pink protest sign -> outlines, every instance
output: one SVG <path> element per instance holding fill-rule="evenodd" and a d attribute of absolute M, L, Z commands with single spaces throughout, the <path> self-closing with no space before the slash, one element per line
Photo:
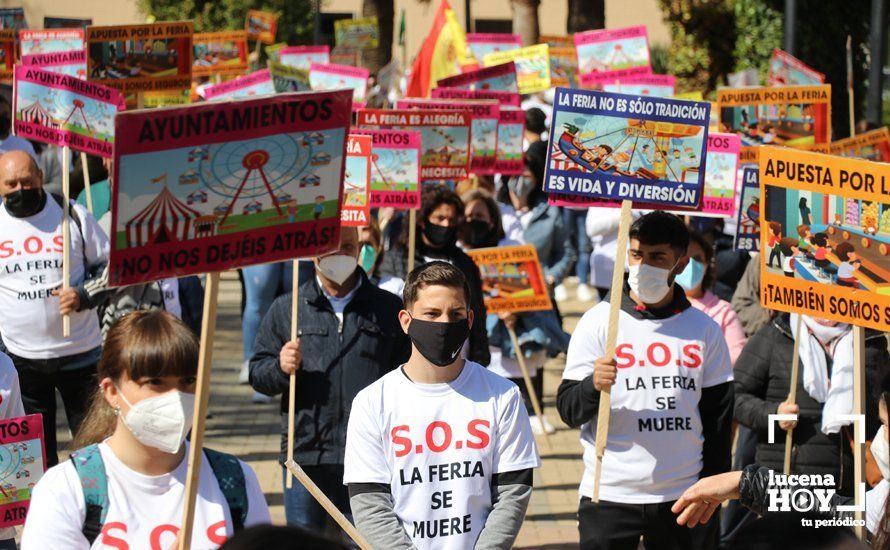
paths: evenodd
<path fill-rule="evenodd" d="M 19 31 L 21 55 L 43 54 L 63 51 L 84 50 L 84 28 L 67 28 L 65 29 L 57 29 L 37 30 L 23 29 Z"/>
<path fill-rule="evenodd" d="M 520 175 L 523 171 L 524 165 L 522 157 L 525 122 L 525 114 L 523 110 L 517 107 L 501 107 L 500 112 L 500 118 L 498 126 L 498 132 L 497 151 L 495 167 L 495 173 L 506 175 Z"/>
<path fill-rule="evenodd" d="M 695 215 L 728 218 L 734 216 L 736 187 L 736 178 L 742 139 L 736 134 L 720 133 L 713 132 L 708 135 L 706 155 L 705 182 L 701 212 L 696 212 Z"/>
<path fill-rule="evenodd" d="M 607 92 L 620 93 L 631 95 L 645 95 L 659 97 L 673 97 L 675 94 L 676 77 L 672 75 L 656 74 L 651 74 L 647 75 L 634 75 L 622 80 L 614 80 L 602 83 L 602 90 Z M 590 79 L 590 74 L 579 77 L 583 87 L 592 80 L 596 81 L 598 79 Z"/>
<path fill-rule="evenodd" d="M 437 84 L 440 87 L 469 89 L 474 90 L 497 90 L 518 93 L 519 90 L 515 62 L 510 62 L 470 71 L 439 80 Z"/>
<path fill-rule="evenodd" d="M 241 77 L 214 85 L 207 86 L 204 91 L 205 98 L 209 101 L 214 101 L 224 99 L 241 99 L 264 95 L 274 94 L 275 90 L 273 80 L 269 69 L 264 69 Z"/>
<path fill-rule="evenodd" d="M 279 53 L 279 59 L 280 63 L 296 68 L 308 71 L 312 63 L 319 63 L 326 64 L 330 63 L 330 49 L 328 45 L 322 46 L 289 46 L 281 49 Z"/>
<path fill-rule="evenodd" d="M 452 101 L 440 99 L 416 99 L 410 98 L 399 100 L 395 106 L 399 109 L 407 108 L 457 110 L 470 110 L 473 116 L 471 125 L 472 133 L 470 171 L 477 174 L 495 174 L 495 168 L 497 145 L 497 131 L 499 119 L 499 104 L 492 100 L 472 100 Z"/>
<path fill-rule="evenodd" d="M 521 97 L 519 93 L 508 92 L 496 90 L 471 90 L 460 88 L 439 87 L 432 90 L 431 94 L 433 98 L 452 99 L 489 100 L 497 100 L 501 106 L 519 107 L 521 104 Z"/>
<path fill-rule="evenodd" d="M 114 138 L 114 120 L 116 112 L 125 108 L 124 99 L 120 92 L 114 89 L 66 75 L 38 69 L 28 66 L 17 66 L 15 70 L 15 92 L 13 108 L 15 115 L 15 132 L 18 136 L 47 143 L 70 147 L 75 150 L 110 158 L 113 152 Z"/>
<path fill-rule="evenodd" d="M 709 133 L 706 154 L 704 189 L 700 210 L 669 210 L 679 215 L 688 215 L 729 218 L 735 215 L 736 178 L 741 141 L 737 134 Z M 590 199 L 564 194 L 549 194 L 549 203 L 556 206 L 581 207 L 620 207 L 620 202 L 604 200 Z M 690 154 L 694 157 L 695 152 L 687 149 L 683 151 L 675 149 L 668 153 L 672 163 L 680 164 L 690 162 Z M 635 203 L 634 207 L 639 209 L 662 210 L 667 209 L 664 205 Z M 652 157 L 652 151 L 642 149 L 634 153 Z"/>
<path fill-rule="evenodd" d="M 309 82 L 313 91 L 322 91 L 348 88 L 353 90 L 353 101 L 364 102 L 366 96 L 369 73 L 368 69 L 343 65 L 312 63 L 309 68 Z"/>
<path fill-rule="evenodd" d="M 86 78 L 86 52 L 82 49 L 76 50 L 42 54 L 23 55 L 21 61 L 23 66 L 35 68 L 67 75 L 85 80 Z"/>
<path fill-rule="evenodd" d="M 421 178 L 422 182 L 465 179 L 468 174 L 472 138 L 471 133 L 472 111 L 451 111 L 439 109 L 408 109 L 400 110 L 364 109 L 357 112 L 357 125 L 373 129 L 419 130 L 421 134 Z"/>
<path fill-rule="evenodd" d="M 578 74 L 599 73 L 622 78 L 630 76 L 651 73 L 650 56 L 646 25 L 641 25 L 619 29 L 593 30 L 574 34 L 578 63 Z"/>
<path fill-rule="evenodd" d="M 341 226 L 363 227 L 368 225 L 371 217 L 369 199 L 369 183 L 371 172 L 372 138 L 366 135 L 354 134 L 348 134 L 347 153 L 344 178 L 344 186 L 343 203 L 341 213 Z"/>
<path fill-rule="evenodd" d="M 510 50 L 522 47 L 521 37 L 515 34 L 497 33 L 467 33 L 466 38 L 467 45 L 477 62 L 482 63 L 484 56 L 490 53 Z"/>
<path fill-rule="evenodd" d="M 417 131 L 383 130 L 369 130 L 361 128 L 352 128 L 355 134 L 369 135 L 372 139 L 370 202 L 371 208 L 390 207 L 397 209 L 415 209 L 420 207 L 420 175 L 421 133 Z"/>
<path fill-rule="evenodd" d="M 337 248 L 339 240 L 347 134 L 351 119 L 351 93 L 345 91 L 285 93 L 252 99 L 206 103 L 176 108 L 138 110 L 115 117 L 116 141 L 115 147 L 109 280 L 112 287 L 319 255 Z"/>
<path fill-rule="evenodd" d="M 0 421 L 0 453 L 3 457 L 4 471 L 0 478 L 0 527 L 6 528 L 24 524 L 29 506 L 33 488 L 45 472 L 46 466 L 44 437 L 41 414 L 35 414 Z"/>

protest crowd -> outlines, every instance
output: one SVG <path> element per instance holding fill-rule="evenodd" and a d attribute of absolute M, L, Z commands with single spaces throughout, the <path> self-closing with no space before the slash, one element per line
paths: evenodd
<path fill-rule="evenodd" d="M 655 73 L 645 25 L 584 31 L 528 43 L 513 33 L 467 33 L 444 0 L 417 55 L 370 72 L 357 61 L 381 34 L 376 17 L 337 22 L 335 46 L 276 43 L 277 13 L 249 9 L 243 28 L 196 32 L 192 20 L 97 26 L 91 19 L 46 17 L 42 28 L 17 7 L 0 11 L 0 549 L 285 548 L 440 549 L 578 548 L 595 550 L 890 549 L 890 163 L 890 130 L 851 117 L 851 136 L 832 140 L 831 99 L 846 88 L 780 48 L 773 51 L 765 83 L 755 71 L 736 73 L 714 91 L 683 90 L 674 75 Z M 225 453 L 205 443 L 205 426 L 215 412 L 211 388 L 222 272 L 231 288 L 240 288 L 239 390 L 281 428 L 276 471 L 284 518 L 273 526 L 272 503 L 246 453 Z M 543 465 L 568 456 L 580 461 L 573 541 L 535 547 L 520 540 Z M 561 431 L 573 434 L 572 447 L 554 441 Z M 561 380 L 545 392 L 545 370 Z M 237 438 L 258 438 L 242 425 Z"/>

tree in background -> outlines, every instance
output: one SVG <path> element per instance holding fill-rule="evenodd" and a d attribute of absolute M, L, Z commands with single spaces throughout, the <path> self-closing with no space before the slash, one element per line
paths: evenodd
<path fill-rule="evenodd" d="M 540 0 L 510 0 L 512 15 L 512 29 L 514 34 L 518 34 L 521 38 L 523 46 L 530 46 L 538 43 L 540 35 L 538 9 L 540 4 Z"/>
<path fill-rule="evenodd" d="M 766 82 L 769 61 L 774 48 L 782 46 L 784 32 L 783 27 L 783 13 L 781 8 L 777 9 L 762 0 L 738 0 L 734 7 L 735 24 L 740 29 L 744 29 L 740 33 L 740 38 L 735 41 L 734 56 L 736 62 L 734 70 L 738 71 L 750 68 L 757 69 L 762 82 Z"/>
<path fill-rule="evenodd" d="M 286 42 L 291 45 L 310 44 L 312 39 L 313 25 L 313 2 L 309 0 L 265 0 L 258 2 L 251 0 L 138 0 L 139 9 L 146 15 L 152 15 L 159 21 L 190 20 L 194 21 L 195 32 L 209 32 L 225 30 L 240 30 L 245 28 L 245 21 L 248 8 L 273 12 L 280 14 L 276 38 L 276 42 Z"/>
<path fill-rule="evenodd" d="M 765 82 L 770 57 L 774 47 L 782 48 L 784 28 L 784 0 L 659 0 L 671 31 L 672 43 L 667 56 L 658 60 L 669 72 L 678 77 L 681 91 L 700 90 L 711 96 L 718 85 L 725 85 L 727 73 L 748 68 L 756 68 Z M 795 56 L 826 75 L 826 82 L 832 85 L 832 124 L 834 137 L 849 136 L 849 125 L 845 42 L 848 34 L 853 38 L 853 76 L 856 118 L 861 117 L 867 73 L 870 2 L 838 2 L 799 2 Z"/>
<path fill-rule="evenodd" d="M 395 19 L 394 0 L 363 0 L 362 9 L 362 17 L 369 17 L 376 16 L 378 21 L 379 31 L 378 29 L 379 44 L 377 48 L 362 53 L 362 64 L 374 74 L 392 59 L 392 51 Z"/>
<path fill-rule="evenodd" d="M 602 29 L 606 27 L 605 16 L 605 0 L 567 0 L 568 4 L 567 31 L 568 34 L 590 30 L 598 29 Z"/>
<path fill-rule="evenodd" d="M 682 91 L 701 91 L 706 94 L 714 90 L 734 68 L 733 50 L 736 39 L 736 28 L 732 7 L 732 0 L 658 0 L 669 26 L 672 41 L 667 58 L 664 61 L 668 72 L 676 76 L 680 80 L 678 88 Z"/>

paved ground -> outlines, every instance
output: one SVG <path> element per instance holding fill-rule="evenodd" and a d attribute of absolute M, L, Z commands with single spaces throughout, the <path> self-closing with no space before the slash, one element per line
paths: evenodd
<path fill-rule="evenodd" d="M 217 332 L 214 345 L 210 403 L 205 439 L 207 446 L 234 454 L 249 463 L 255 470 L 270 507 L 273 522 L 284 523 L 280 466 L 277 462 L 280 437 L 278 402 L 260 405 L 251 403 L 252 391 L 246 386 L 238 385 L 237 378 L 242 360 L 240 309 L 240 287 L 235 273 L 226 273 L 222 278 L 218 310 Z M 575 513 L 577 508 L 577 489 L 583 469 L 578 432 L 563 425 L 555 409 L 555 394 L 565 362 L 561 358 L 548 362 L 545 371 L 545 414 L 558 431 L 550 436 L 551 450 L 539 436 L 538 443 L 544 465 L 535 473 L 535 489 L 525 523 L 517 541 L 516 548 L 533 548 L 552 549 L 577 548 L 578 539 Z M 593 304 L 569 302 L 562 305 L 566 328 L 570 333 L 583 312 Z M 66 429 L 60 429 L 59 438 L 61 444 L 70 440 Z"/>

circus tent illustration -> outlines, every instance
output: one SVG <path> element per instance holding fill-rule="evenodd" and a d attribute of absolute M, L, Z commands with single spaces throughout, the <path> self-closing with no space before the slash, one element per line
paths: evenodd
<path fill-rule="evenodd" d="M 35 101 L 33 104 L 19 111 L 19 119 L 24 122 L 37 124 L 43 126 L 55 128 L 59 127 L 58 123 L 43 106 L 39 101 Z"/>
<path fill-rule="evenodd" d="M 126 235 L 127 247 L 141 246 L 188 240 L 189 232 L 195 220 L 200 217 L 200 213 L 185 204 L 174 196 L 166 186 L 152 202 L 126 223 Z"/>

